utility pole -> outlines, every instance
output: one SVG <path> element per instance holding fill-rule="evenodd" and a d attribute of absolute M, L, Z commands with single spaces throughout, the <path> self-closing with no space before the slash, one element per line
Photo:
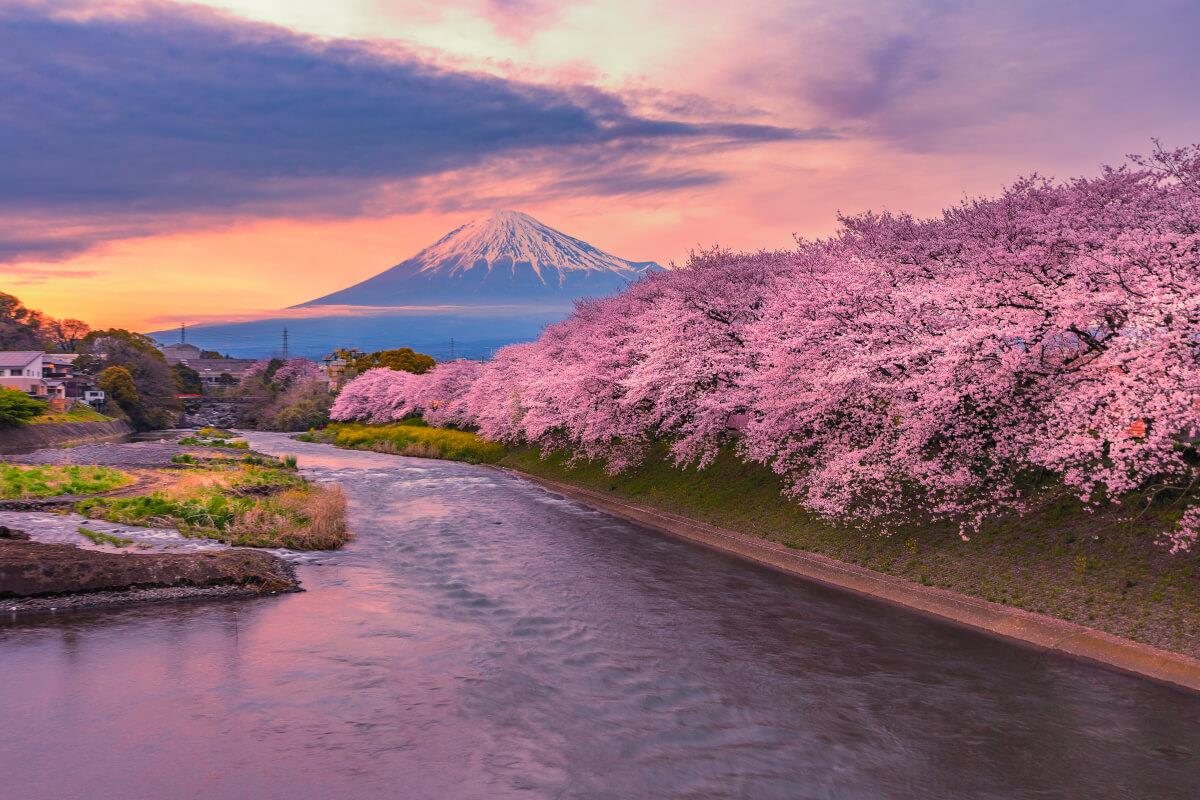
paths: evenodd
<path fill-rule="evenodd" d="M 455 341 L 452 336 L 450 339 L 450 355 L 449 360 L 455 360 Z"/>
<path fill-rule="evenodd" d="M 288 329 L 284 326 L 282 334 L 282 356 L 283 360 L 287 360 L 289 358 Z"/>

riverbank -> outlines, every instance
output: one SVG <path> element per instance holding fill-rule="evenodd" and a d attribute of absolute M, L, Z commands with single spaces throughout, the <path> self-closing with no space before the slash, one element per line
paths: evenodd
<path fill-rule="evenodd" d="M 85 496 L 0 499 L 0 507 L 29 510 L 53 507 L 71 509 L 89 517 L 122 524 L 176 528 L 186 536 L 207 538 L 237 546 L 305 550 L 328 550 L 342 547 L 350 537 L 345 524 L 345 499 L 340 487 L 312 484 L 300 475 L 294 458 L 278 459 L 250 451 L 246 443 L 227 431 L 201 431 L 175 442 L 166 441 L 86 446 L 67 450 L 44 450 L 10 459 L 32 473 L 44 465 L 87 465 L 137 474 L 138 483 L 127 489 Z"/>
<path fill-rule="evenodd" d="M 278 458 L 250 451 L 246 442 L 222 431 L 203 431 L 176 442 L 161 441 L 119 444 L 92 444 L 70 449 L 49 449 L 10 458 L 0 466 L 0 523 L 9 527 L 0 529 L 0 609 L 15 612 L 76 608 L 201 597 L 246 597 L 300 589 L 289 564 L 277 554 L 235 548 L 265 548 L 304 551 L 337 549 L 349 539 L 342 488 L 312 483 L 299 474 L 294 456 Z"/>
<path fill-rule="evenodd" d="M 133 429 L 126 420 L 113 419 L 86 421 L 59 421 L 52 417 L 47 420 L 12 428 L 0 429 L 0 455 L 23 453 L 46 448 L 66 448 L 95 443 L 121 441 L 133 433 Z"/>
<path fill-rule="evenodd" d="M 1195 555 L 1170 556 L 1156 541 L 1169 524 L 1170 508 L 1117 508 L 1090 514 L 1067 496 L 1049 498 L 1028 515 L 995 518 L 967 542 L 951 526 L 915 525 L 886 536 L 834 524 L 807 513 L 781 496 L 779 479 L 773 473 L 724 454 L 705 470 L 675 468 L 660 449 L 637 468 L 613 477 L 597 462 L 570 463 L 569 453 L 559 451 L 544 458 L 535 449 L 508 449 L 492 463 L 554 484 L 560 492 L 569 487 L 597 494 L 581 501 L 624 516 L 623 506 L 634 507 L 638 521 L 663 529 L 668 525 L 697 525 L 767 546 L 774 555 L 782 552 L 815 559 L 843 576 L 854 574 L 854 579 L 798 573 L 863 592 L 862 578 L 874 576 L 887 585 L 904 585 L 905 592 L 868 593 L 1043 646 L 1074 646 L 1083 630 L 1193 660 L 1200 658 L 1200 559 Z M 387 439 L 375 440 L 360 426 L 342 426 L 329 441 L 395 453 Z M 1072 626 L 1032 631 L 1033 619 Z M 918 603 L 917 597 L 941 598 L 944 594 L 956 599 L 949 603 Z M 1114 664 L 1099 650 L 1089 657 Z M 716 538 L 706 543 L 727 549 Z M 1148 674 L 1134 663 L 1125 667 Z M 955 615 L 955 606 L 972 611 Z M 646 514 L 659 514 L 655 523 Z"/>
<path fill-rule="evenodd" d="M 75 609 L 151 601 L 206 597 L 247 597 L 300 590 L 294 571 L 287 562 L 270 553 L 239 550 L 187 553 L 111 553 L 62 544 L 53 544 L 10 538 L 15 532 L 6 529 L 8 535 L 0 538 L 0 611 L 19 612 Z"/>

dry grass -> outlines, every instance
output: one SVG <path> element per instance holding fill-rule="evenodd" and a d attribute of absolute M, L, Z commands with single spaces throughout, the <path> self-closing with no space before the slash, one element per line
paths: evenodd
<path fill-rule="evenodd" d="M 220 466 L 213 465 L 172 472 L 173 481 L 150 494 L 85 500 L 75 508 L 87 516 L 127 524 L 178 528 L 185 535 L 213 538 L 238 546 L 312 550 L 337 549 L 350 538 L 345 523 L 346 500 L 341 488 L 313 485 L 290 469 L 245 462 Z"/>
<path fill-rule="evenodd" d="M 346 498 L 342 488 L 311 485 L 303 489 L 290 489 L 260 502 L 235 516 L 225 535 L 232 544 L 263 547 L 282 547 L 299 550 L 329 550 L 341 547 L 350 538 L 345 524 Z"/>

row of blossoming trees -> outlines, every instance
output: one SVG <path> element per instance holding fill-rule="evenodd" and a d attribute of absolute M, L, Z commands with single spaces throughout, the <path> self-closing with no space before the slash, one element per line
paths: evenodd
<path fill-rule="evenodd" d="M 783 252 L 735 253 L 716 249 L 694 255 L 685 267 L 647 277 L 618 296 L 582 303 L 570 318 L 549 328 L 537 342 L 504 347 L 491 362 L 450 361 L 421 376 L 381 369 L 366 373 L 347 386 L 333 407 L 333 419 L 387 422 L 420 412 L 432 423 L 474 427 L 488 439 L 572 448 L 583 456 L 604 458 L 615 472 L 637 464 L 652 442 L 666 440 L 677 462 L 705 464 L 731 442 L 742 458 L 768 465 L 784 477 L 791 498 L 815 512 L 883 527 L 902 518 L 949 518 L 962 523 L 964 534 L 997 509 L 1021 509 L 1032 487 L 1061 483 L 1096 504 L 1148 487 L 1176 486 L 1184 512 L 1169 544 L 1180 551 L 1196 541 L 1200 515 L 1192 490 L 1199 474 L 1194 448 L 1200 408 L 1200 147 L 1157 153 L 1092 178 L 1060 183 L 1030 177 L 995 198 L 964 203 L 933 219 L 871 213 L 843 219 L 840 234 Z"/>

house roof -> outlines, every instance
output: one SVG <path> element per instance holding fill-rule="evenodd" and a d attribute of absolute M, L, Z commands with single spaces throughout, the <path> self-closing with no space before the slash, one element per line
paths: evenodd
<path fill-rule="evenodd" d="M 39 357 L 44 356 L 44 351 L 0 351 L 0 368 L 18 368 L 25 367 Z"/>

